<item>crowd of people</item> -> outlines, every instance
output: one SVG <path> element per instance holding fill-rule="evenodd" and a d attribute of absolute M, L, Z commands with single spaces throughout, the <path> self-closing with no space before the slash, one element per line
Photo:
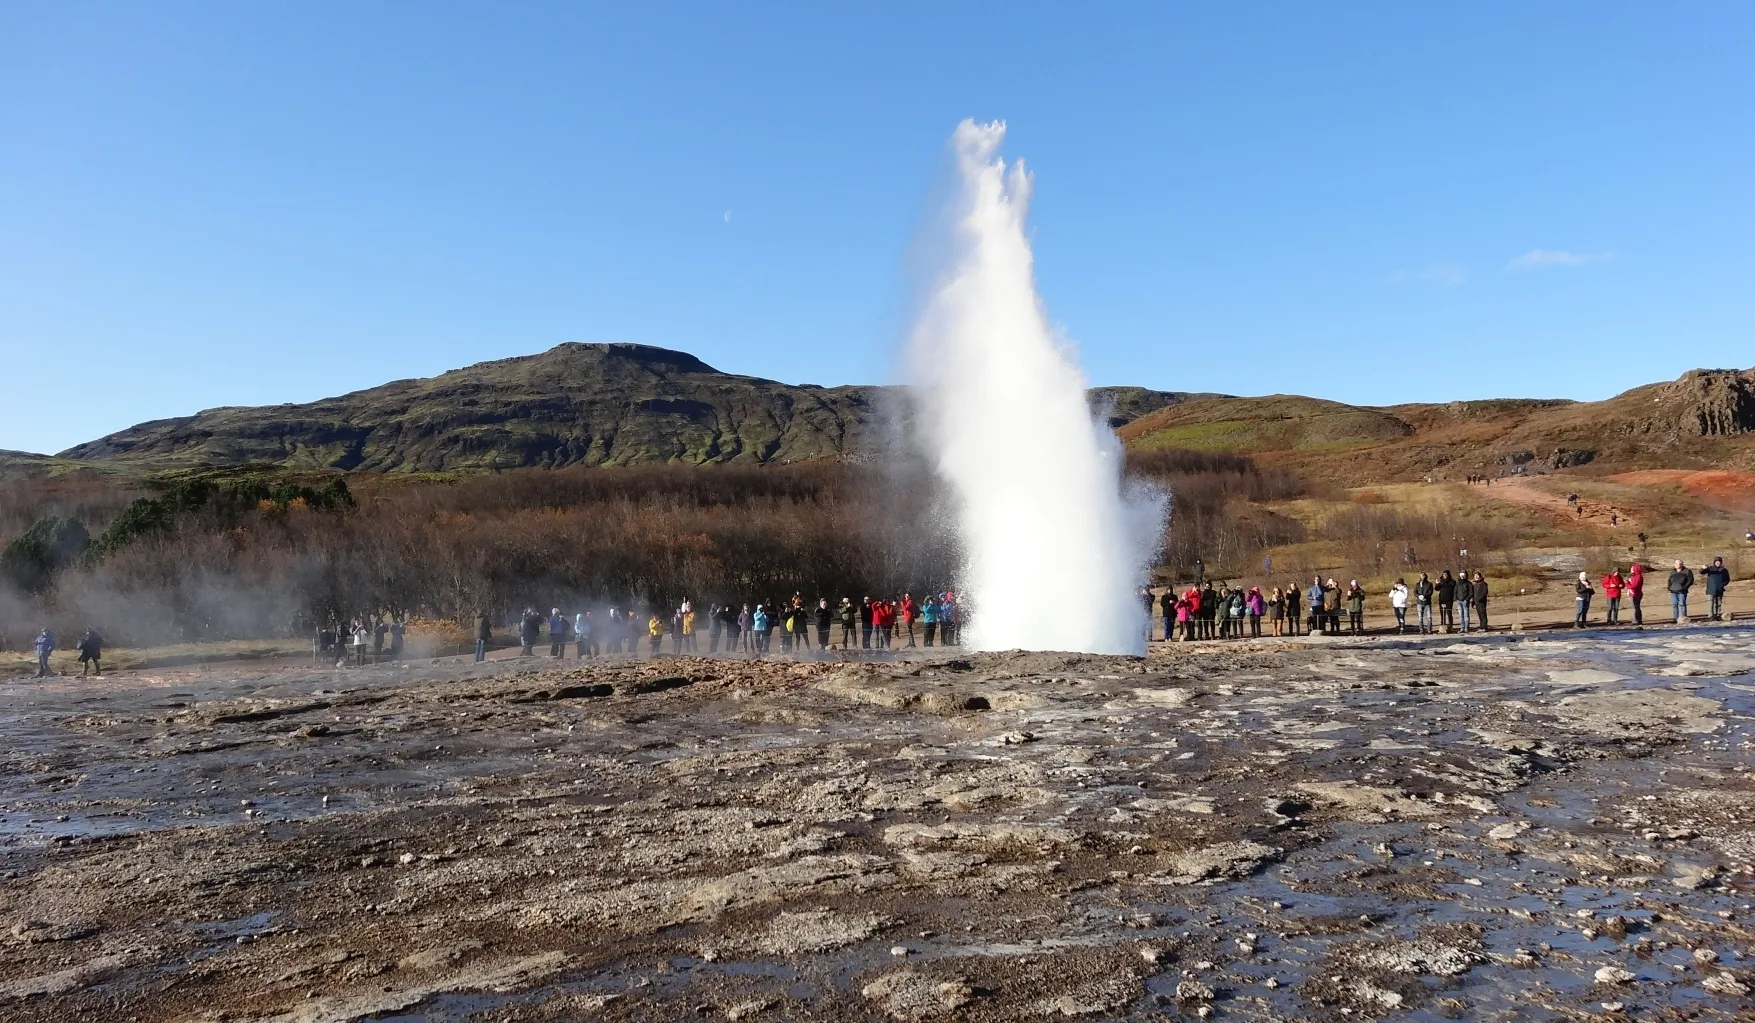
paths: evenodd
<path fill-rule="evenodd" d="M 1342 587 L 1334 577 L 1315 576 L 1307 588 L 1293 583 L 1264 592 L 1261 586 L 1242 587 L 1209 580 L 1190 586 L 1179 593 L 1173 587 L 1156 596 L 1149 590 L 1140 591 L 1148 614 L 1160 618 L 1164 642 L 1263 637 L 1263 619 L 1267 620 L 1266 636 L 1297 636 L 1303 634 L 1363 634 L 1368 593 L 1356 578 Z M 1413 631 L 1423 634 L 1481 631 L 1488 630 L 1491 587 L 1481 572 L 1442 570 L 1436 579 L 1423 572 L 1410 587 L 1405 577 L 1398 577 L 1385 593 L 1397 634 Z M 1666 580 L 1672 623 L 1681 624 L 1689 619 L 1688 596 L 1699 580 L 1704 580 L 1709 620 L 1723 621 L 1723 598 L 1732 577 L 1721 558 L 1715 558 L 1698 576 L 1679 559 Z M 1643 602 L 1647 570 L 1635 561 L 1624 576 L 1617 565 L 1599 580 L 1606 606 L 1604 625 L 1628 624 L 1622 618 L 1623 603 L 1629 606 L 1632 625 L 1644 625 Z M 1574 627 L 1591 625 L 1590 608 L 1598 589 L 1587 572 L 1577 574 Z"/>
<path fill-rule="evenodd" d="M 379 661 L 387 655 L 392 660 L 400 659 L 405 651 L 407 624 L 401 616 L 379 618 L 355 618 L 344 624 L 333 620 L 318 629 L 314 645 L 314 656 L 320 661 L 326 658 L 361 666 Z"/>
<path fill-rule="evenodd" d="M 1267 619 L 1267 635 L 1363 633 L 1367 593 L 1356 578 L 1343 587 L 1334 578 L 1317 575 L 1306 588 L 1292 582 L 1265 592 L 1261 586 L 1244 587 L 1206 580 L 1177 593 L 1174 587 L 1155 597 L 1143 590 L 1148 614 L 1155 612 L 1161 617 L 1164 642 L 1264 636 L 1262 620 Z M 1487 630 L 1490 585 L 1480 572 L 1455 574 L 1445 569 L 1435 581 L 1423 572 L 1412 589 L 1399 577 L 1389 590 L 1388 598 L 1396 619 L 1398 632 L 1406 630 L 1410 601 L 1416 610 L 1416 627 L 1422 632 Z"/>
<path fill-rule="evenodd" d="M 600 616 L 587 609 L 568 616 L 557 606 L 546 616 L 527 606 L 516 627 L 522 656 L 531 656 L 546 640 L 550 657 L 635 654 L 660 655 L 668 642 L 671 653 L 700 652 L 699 633 L 706 631 L 706 652 L 760 656 L 774 652 L 881 650 L 956 645 L 960 621 L 956 595 L 949 591 L 916 599 L 908 592 L 895 599 L 841 597 L 835 605 L 825 596 L 812 604 L 797 592 L 788 600 L 769 600 L 736 604 L 711 604 L 703 616 L 688 599 L 670 611 L 609 608 Z M 478 614 L 475 627 L 475 660 L 484 660 L 493 638 L 493 622 L 486 612 Z"/>

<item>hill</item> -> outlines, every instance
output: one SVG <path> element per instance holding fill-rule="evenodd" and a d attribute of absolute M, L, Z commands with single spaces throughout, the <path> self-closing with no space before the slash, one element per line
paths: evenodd
<path fill-rule="evenodd" d="M 1497 400 L 1368 407 L 1282 394 L 1259 398 L 1195 398 L 1136 417 L 1117 431 L 1132 449 L 1186 448 L 1247 453 L 1263 464 L 1293 468 L 1317 478 L 1348 485 L 1567 469 L 1595 476 L 1644 469 L 1755 469 L 1755 370 L 1693 370 L 1674 381 L 1642 386 L 1603 401 Z"/>
<path fill-rule="evenodd" d="M 901 411 L 896 389 L 872 386 L 818 387 L 722 373 L 689 354 L 643 345 L 566 343 L 536 355 L 485 362 L 429 378 L 402 380 L 309 404 L 216 408 L 189 416 L 144 423 L 61 452 L 60 459 L 146 470 L 163 470 L 255 464 L 285 468 L 420 472 L 582 465 L 785 463 L 829 458 L 864 459 L 884 451 Z M 1185 399 L 1188 395 L 1128 387 L 1094 389 L 1093 407 L 1108 408 L 1113 426 Z"/>

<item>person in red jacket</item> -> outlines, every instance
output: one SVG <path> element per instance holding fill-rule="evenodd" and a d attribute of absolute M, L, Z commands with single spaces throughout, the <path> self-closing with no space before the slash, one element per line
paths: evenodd
<path fill-rule="evenodd" d="M 1633 614 L 1633 624 L 1640 627 L 1643 623 L 1642 610 L 1641 606 L 1644 584 L 1644 569 L 1641 563 L 1635 562 L 1631 567 L 1625 587 L 1624 592 L 1631 602 Z"/>
<path fill-rule="evenodd" d="M 918 616 L 918 608 L 910 593 L 905 593 L 900 604 L 899 613 L 904 629 L 907 641 L 906 645 L 911 648 L 916 646 L 914 628 L 914 623 Z"/>
<path fill-rule="evenodd" d="M 1624 585 L 1624 581 L 1617 567 L 1612 567 L 1610 572 L 1601 579 L 1601 587 L 1606 603 L 1606 625 L 1620 625 L 1619 611 Z"/>

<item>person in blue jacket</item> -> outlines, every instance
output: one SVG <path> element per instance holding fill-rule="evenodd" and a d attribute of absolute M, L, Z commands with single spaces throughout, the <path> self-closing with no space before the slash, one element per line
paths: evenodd
<path fill-rule="evenodd" d="M 49 667 L 49 658 L 55 647 L 55 641 L 53 633 L 45 626 L 35 638 L 34 647 L 38 661 L 38 668 L 37 677 L 47 677 L 53 674 Z"/>

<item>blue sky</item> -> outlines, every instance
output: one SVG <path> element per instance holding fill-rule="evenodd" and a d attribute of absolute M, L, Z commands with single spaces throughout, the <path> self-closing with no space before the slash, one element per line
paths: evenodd
<path fill-rule="evenodd" d="M 1740 3 L 1200 4 L 139 4 L 25 3 L 0 1 L 0 355 L 7 369 L 0 447 L 53 451 L 139 421 L 220 405 L 302 401 L 575 340 L 626 340 L 686 349 L 724 370 L 826 384 L 888 380 L 904 318 L 902 261 L 950 132 L 963 116 L 1009 121 L 1008 149 L 1036 172 L 1033 224 L 1041 286 L 1053 317 L 1079 345 L 1092 382 L 1239 393 L 1297 392 L 1367 403 L 1514 395 L 1598 398 L 1699 365 L 1755 365 L 1755 6 Z"/>

